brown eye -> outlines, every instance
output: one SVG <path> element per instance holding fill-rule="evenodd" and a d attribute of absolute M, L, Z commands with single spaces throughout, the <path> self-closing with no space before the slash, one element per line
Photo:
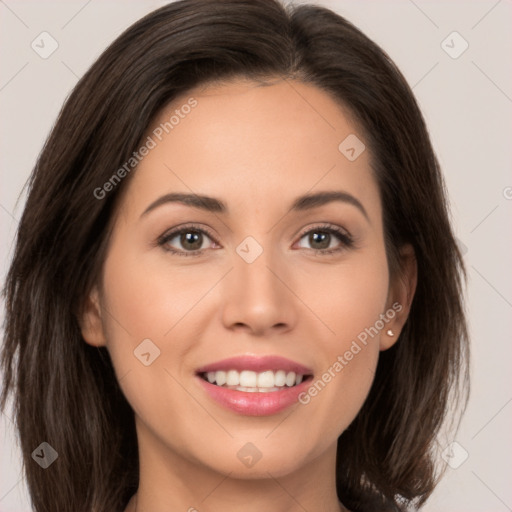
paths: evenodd
<path fill-rule="evenodd" d="M 310 249 L 316 251 L 320 254 L 329 254 L 340 251 L 353 246 L 353 239 L 348 233 L 335 226 L 327 225 L 312 229 L 304 233 L 301 237 L 301 239 L 307 239 L 307 243 L 310 245 Z M 339 241 L 338 245 L 336 247 L 335 238 Z M 332 244 L 334 241 L 334 247 Z"/>
<path fill-rule="evenodd" d="M 203 238 L 202 233 L 195 231 L 191 231 L 189 230 L 178 235 L 179 241 L 183 248 L 191 250 L 200 250 L 202 246 Z"/>
<path fill-rule="evenodd" d="M 309 233 L 308 237 L 308 241 L 313 247 L 313 249 L 325 249 L 329 248 L 331 240 L 331 233 L 322 232 L 317 230 Z"/>
<path fill-rule="evenodd" d="M 158 241 L 158 245 L 162 246 L 166 250 L 172 253 L 183 256 L 193 256 L 200 255 L 205 248 L 204 243 L 206 239 L 214 240 L 213 238 L 209 233 L 202 229 L 193 227 L 183 227 L 183 228 L 175 230 L 163 235 Z"/>

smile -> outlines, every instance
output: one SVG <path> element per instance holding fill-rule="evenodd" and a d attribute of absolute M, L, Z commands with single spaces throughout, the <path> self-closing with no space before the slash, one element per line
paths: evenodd
<path fill-rule="evenodd" d="M 237 413 L 250 416 L 264 416 L 278 413 L 298 402 L 298 396 L 308 388 L 313 378 L 313 372 L 310 368 L 289 359 L 278 356 L 262 356 L 242 355 L 213 363 L 196 369 L 196 379 L 209 398 L 222 407 Z"/>
<path fill-rule="evenodd" d="M 301 383 L 306 375 L 296 373 L 292 371 L 288 372 L 284 370 L 273 371 L 269 370 L 259 373 L 248 370 L 244 370 L 240 372 L 236 370 L 229 370 L 227 371 L 214 371 L 202 373 L 201 377 L 210 383 L 229 389 L 247 392 L 274 392 L 279 391 L 286 387 L 292 387 Z"/>

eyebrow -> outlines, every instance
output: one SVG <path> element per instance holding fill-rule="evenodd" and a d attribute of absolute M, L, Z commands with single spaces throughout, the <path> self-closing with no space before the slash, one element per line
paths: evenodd
<path fill-rule="evenodd" d="M 226 204 L 221 200 L 216 198 L 203 195 L 179 193 L 170 193 L 162 196 L 157 199 L 148 206 L 141 215 L 142 217 L 161 205 L 169 203 L 179 203 L 194 208 L 213 213 L 225 214 L 229 214 L 229 210 Z M 295 199 L 290 208 L 290 212 L 299 212 L 314 209 L 336 201 L 352 205 L 358 209 L 369 222 L 369 217 L 364 207 L 358 199 L 349 193 L 342 191 L 323 191 L 311 194 L 306 194 Z"/>

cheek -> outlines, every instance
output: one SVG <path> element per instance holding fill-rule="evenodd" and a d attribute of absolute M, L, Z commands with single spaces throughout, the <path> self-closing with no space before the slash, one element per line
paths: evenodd
<path fill-rule="evenodd" d="M 311 264 L 300 270 L 301 274 L 296 283 L 297 293 L 318 317 L 324 325 L 324 329 L 318 329 L 318 333 L 325 339 L 330 353 L 343 350 L 347 342 L 356 338 L 359 334 L 375 324 L 385 310 L 389 284 L 389 276 L 384 248 L 376 244 L 370 248 L 353 253 L 343 261 L 330 265 Z"/>
<path fill-rule="evenodd" d="M 180 322 L 185 321 L 189 326 L 194 324 L 194 314 L 197 318 L 199 302 L 219 277 L 213 272 L 206 273 L 190 267 L 174 268 L 166 262 L 165 256 L 154 258 L 127 254 L 123 256 L 120 250 L 111 253 L 105 264 L 104 282 L 108 297 L 107 302 L 113 321 L 113 327 L 116 331 L 123 330 L 122 337 L 138 343 L 145 338 L 150 338 L 163 345 L 173 338 L 173 332 Z M 117 336 L 111 336 L 111 341 L 115 343 Z"/>
<path fill-rule="evenodd" d="M 354 419 L 364 402 L 372 384 L 379 355 L 379 337 L 384 335 L 380 319 L 385 310 L 389 280 L 385 252 L 376 247 L 374 251 L 366 251 L 336 267 L 328 267 L 310 276 L 314 285 L 309 288 L 308 302 L 327 328 L 323 329 L 319 350 L 322 355 L 322 371 L 317 375 L 302 402 L 316 420 L 314 424 L 319 427 L 318 435 L 325 434 L 327 428 L 333 436 L 339 435 Z M 303 294 L 307 293 L 304 287 Z"/>
<path fill-rule="evenodd" d="M 104 307 L 104 323 L 108 350 L 122 388 L 134 382 L 138 384 L 128 390 L 129 396 L 137 402 L 137 397 L 154 396 L 156 382 L 169 377 L 165 369 L 173 373 L 172 361 L 183 359 L 188 347 L 183 336 L 178 335 L 183 323 L 191 324 L 189 316 L 196 313 L 195 307 L 204 291 L 178 275 L 155 268 L 149 259 L 129 252 L 120 245 L 113 247 L 105 262 L 104 275 L 105 302 Z M 172 343 L 172 353 L 168 350 Z"/>
<path fill-rule="evenodd" d="M 161 261 L 157 269 L 148 258 L 134 256 L 116 246 L 105 261 L 104 284 L 106 296 L 105 306 L 107 345 L 120 386 L 129 403 L 139 417 L 149 419 L 156 425 L 169 425 L 169 411 L 179 409 L 185 418 L 197 416 L 197 404 L 190 400 L 190 396 L 180 384 L 187 369 L 179 362 L 187 360 L 187 354 L 200 338 L 201 326 L 195 321 L 202 314 L 200 300 L 215 281 L 199 275 L 194 283 L 190 279 L 191 272 L 164 271 Z M 170 429 L 182 428 L 173 424 Z M 181 425 L 185 429 L 191 426 Z"/>

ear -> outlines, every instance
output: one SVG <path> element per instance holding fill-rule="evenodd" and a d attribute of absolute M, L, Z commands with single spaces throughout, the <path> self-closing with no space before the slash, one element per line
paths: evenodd
<path fill-rule="evenodd" d="M 395 311 L 394 317 L 386 324 L 380 339 L 380 350 L 385 350 L 393 346 L 396 342 L 405 323 L 408 317 L 416 289 L 417 281 L 417 263 L 414 249 L 411 244 L 406 244 L 400 248 L 400 268 L 390 285 L 388 296 L 386 311 Z M 392 334 L 387 334 L 390 330 Z"/>
<path fill-rule="evenodd" d="M 100 295 L 97 287 L 95 285 L 86 299 L 79 317 L 79 323 L 82 335 L 85 341 L 89 344 L 97 347 L 106 345 L 106 338 L 104 332 L 101 312 Z"/>

